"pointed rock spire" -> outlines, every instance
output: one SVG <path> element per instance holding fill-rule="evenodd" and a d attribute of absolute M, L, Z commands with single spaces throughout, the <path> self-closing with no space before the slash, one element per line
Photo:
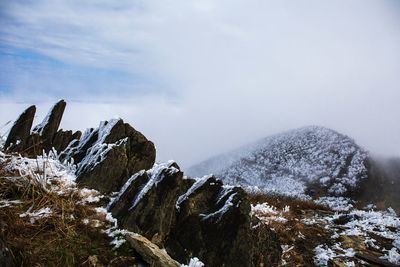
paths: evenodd
<path fill-rule="evenodd" d="M 28 137 L 29 137 L 34 118 L 36 112 L 36 108 L 33 104 L 23 112 L 15 122 L 13 126 L 10 131 L 4 146 L 7 149 L 14 150 L 19 148 L 16 147 L 23 147 Z"/>
<path fill-rule="evenodd" d="M 33 134 L 38 134 L 42 138 L 44 150 L 50 150 L 52 145 L 53 139 L 57 132 L 60 125 L 63 114 L 67 103 L 63 100 L 61 100 L 55 104 L 45 118 L 40 124 L 36 125 L 33 130 Z"/>

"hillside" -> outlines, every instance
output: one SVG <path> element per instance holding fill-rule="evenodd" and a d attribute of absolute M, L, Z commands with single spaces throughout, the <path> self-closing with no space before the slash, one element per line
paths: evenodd
<path fill-rule="evenodd" d="M 200 176 L 212 173 L 221 178 L 226 182 L 232 184 L 237 184 L 266 192 L 271 192 L 291 196 L 302 195 L 313 188 L 324 193 L 335 195 L 348 195 L 357 189 L 361 181 L 367 177 L 367 152 L 361 148 L 350 138 L 327 128 L 311 126 L 271 136 L 231 152 L 212 158 L 192 167 L 188 171 L 189 175 Z"/>

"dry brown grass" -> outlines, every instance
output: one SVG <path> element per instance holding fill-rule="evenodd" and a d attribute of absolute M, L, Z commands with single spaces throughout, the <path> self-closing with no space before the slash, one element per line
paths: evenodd
<path fill-rule="evenodd" d="M 135 253 L 127 246 L 123 246 L 114 252 L 110 244 L 111 239 L 101 231 L 102 227 L 96 228 L 82 222 L 84 218 L 96 219 L 102 222 L 106 221 L 93 210 L 94 205 L 78 205 L 79 195 L 73 190 L 61 195 L 46 189 L 34 179 L 19 176 L 6 170 L 4 166 L 0 166 L 0 200 L 20 200 L 22 204 L 16 204 L 0 209 L 0 238 L 5 240 L 13 256 L 16 266 L 81 266 L 88 265 L 88 258 L 95 254 L 101 263 L 108 263 L 120 255 L 131 256 Z M 35 211 L 46 207 L 50 208 L 52 212 L 50 216 L 39 219 L 32 224 L 29 217 L 20 217 L 20 215 L 28 210 Z"/>
<path fill-rule="evenodd" d="M 265 223 L 276 232 L 279 237 L 281 244 L 290 247 L 294 247 L 290 251 L 283 254 L 282 257 L 286 262 L 281 266 L 314 266 L 313 258 L 314 254 L 313 249 L 319 244 L 331 242 L 331 233 L 318 224 L 307 225 L 301 220 L 308 218 L 317 213 L 324 214 L 334 213 L 332 210 L 324 206 L 316 204 L 312 201 L 302 200 L 287 197 L 273 196 L 263 194 L 249 195 L 250 200 L 253 205 L 261 203 L 266 203 L 277 208 L 277 210 L 281 210 L 288 206 L 290 207 L 288 212 L 282 213 L 282 217 L 287 220 L 285 223 L 273 220 L 269 220 Z M 261 218 L 264 216 L 268 216 L 268 214 L 256 214 L 256 216 Z"/>

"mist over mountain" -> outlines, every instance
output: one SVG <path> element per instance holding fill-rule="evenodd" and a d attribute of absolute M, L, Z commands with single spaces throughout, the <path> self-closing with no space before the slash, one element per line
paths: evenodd
<path fill-rule="evenodd" d="M 302 195 L 312 185 L 317 186 L 326 192 L 336 195 L 344 195 L 356 190 L 362 180 L 367 177 L 367 170 L 366 163 L 368 154 L 350 138 L 327 128 L 315 126 L 309 126 L 268 137 L 229 153 L 218 156 L 189 168 L 189 174 L 200 176 L 212 173 L 222 178 L 228 183 L 259 188 L 264 191 L 287 195 Z"/>

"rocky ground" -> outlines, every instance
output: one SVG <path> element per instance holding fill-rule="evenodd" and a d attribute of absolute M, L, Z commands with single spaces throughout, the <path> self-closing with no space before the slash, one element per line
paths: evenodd
<path fill-rule="evenodd" d="M 278 235 L 282 244 L 283 253 L 280 266 L 400 266 L 400 219 L 392 209 L 384 210 L 376 210 L 374 206 L 360 207 L 349 199 L 337 197 L 323 198 L 313 201 L 268 196 L 264 195 L 254 195 L 252 199 L 252 212 L 264 223 L 270 226 Z"/>

